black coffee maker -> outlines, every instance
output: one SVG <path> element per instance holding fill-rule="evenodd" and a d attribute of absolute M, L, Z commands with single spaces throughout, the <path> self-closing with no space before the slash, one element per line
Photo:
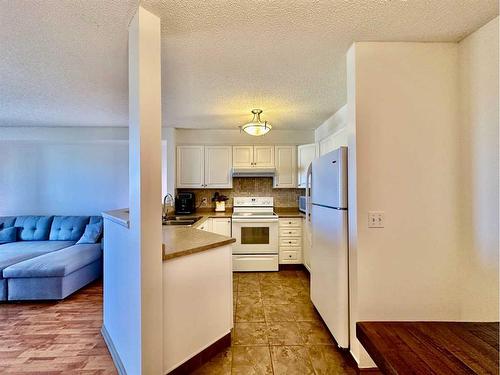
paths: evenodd
<path fill-rule="evenodd" d="M 190 214 L 194 213 L 196 208 L 195 203 L 195 194 L 192 192 L 179 192 L 175 200 L 175 213 L 178 214 Z"/>

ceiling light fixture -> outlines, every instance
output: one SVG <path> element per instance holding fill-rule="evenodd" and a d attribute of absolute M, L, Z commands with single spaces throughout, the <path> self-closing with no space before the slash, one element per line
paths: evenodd
<path fill-rule="evenodd" d="M 252 121 L 240 127 L 240 129 L 244 131 L 248 134 L 254 136 L 261 136 L 267 134 L 273 127 L 267 123 L 267 121 L 261 122 L 260 115 L 263 111 L 259 109 L 253 109 L 252 111 L 253 117 Z"/>

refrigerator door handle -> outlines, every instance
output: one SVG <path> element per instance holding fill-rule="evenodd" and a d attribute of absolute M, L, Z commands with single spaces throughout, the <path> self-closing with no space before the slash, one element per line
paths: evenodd
<path fill-rule="evenodd" d="M 311 209 L 311 194 L 312 174 L 312 163 L 310 163 L 307 169 L 306 178 L 306 194 L 305 192 L 306 200 L 306 221 L 309 222 L 311 221 L 310 217 Z"/>

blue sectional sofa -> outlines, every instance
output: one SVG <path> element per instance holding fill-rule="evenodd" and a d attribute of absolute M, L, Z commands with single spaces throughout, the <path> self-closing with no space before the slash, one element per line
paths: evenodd
<path fill-rule="evenodd" d="M 88 224 L 99 224 L 102 228 L 102 217 L 98 216 L 20 216 L 16 217 L 0 217 L 0 230 L 15 227 L 15 240 L 11 242 L 0 244 L 0 301 L 11 300 L 58 300 L 66 297 L 101 276 L 102 272 L 102 242 L 90 243 L 77 243 L 84 233 Z M 12 233 L 14 229 L 8 229 Z"/>

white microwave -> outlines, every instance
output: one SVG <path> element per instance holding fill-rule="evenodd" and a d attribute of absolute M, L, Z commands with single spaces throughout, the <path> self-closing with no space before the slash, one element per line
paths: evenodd
<path fill-rule="evenodd" d="M 307 200 L 306 196 L 299 196 L 299 211 L 306 213 L 306 210 Z"/>

